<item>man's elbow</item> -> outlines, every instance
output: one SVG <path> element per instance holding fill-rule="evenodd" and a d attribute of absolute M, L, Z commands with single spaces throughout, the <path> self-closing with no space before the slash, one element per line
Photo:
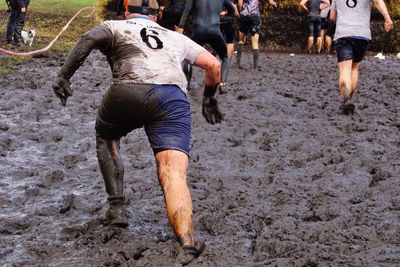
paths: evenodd
<path fill-rule="evenodd" d="M 207 66 L 206 71 L 208 75 L 213 82 L 214 84 L 219 83 L 220 79 L 221 71 L 221 64 L 217 59 Z"/>

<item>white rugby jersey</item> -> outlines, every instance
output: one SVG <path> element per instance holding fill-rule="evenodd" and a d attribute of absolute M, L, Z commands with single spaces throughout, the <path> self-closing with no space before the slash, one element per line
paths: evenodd
<path fill-rule="evenodd" d="M 149 19 L 142 17 L 137 17 L 132 19 L 126 20 L 105 21 L 101 24 L 108 28 L 112 34 L 109 41 L 111 45 L 109 50 L 106 54 L 112 69 L 113 75 L 113 83 L 137 83 L 160 84 L 174 84 L 178 86 L 186 93 L 187 82 L 181 66 L 182 61 L 186 59 L 192 64 L 199 54 L 206 50 L 182 34 L 168 30 L 162 27 Z"/>
<path fill-rule="evenodd" d="M 337 14 L 336 29 L 335 33 L 334 40 L 345 37 L 362 37 L 371 40 L 370 20 L 371 10 L 371 0 L 333 0 L 331 8 L 332 10 L 336 10 Z"/>

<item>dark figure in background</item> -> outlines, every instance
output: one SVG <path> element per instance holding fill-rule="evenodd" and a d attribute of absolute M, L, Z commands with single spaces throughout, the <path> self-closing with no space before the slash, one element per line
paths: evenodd
<path fill-rule="evenodd" d="M 308 20 L 308 26 L 309 34 L 307 42 L 307 51 L 310 55 L 313 49 L 314 43 L 314 38 L 317 38 L 316 44 L 317 48 L 317 53 L 320 54 L 322 48 L 321 25 L 321 3 L 325 4 L 322 9 L 328 8 L 330 5 L 329 0 L 301 0 L 300 4 L 301 8 L 307 12 Z"/>
<path fill-rule="evenodd" d="M 11 8 L 10 15 L 7 27 L 6 40 L 8 44 L 20 45 L 23 44 L 23 39 L 21 35 L 21 32 L 23 28 L 25 23 L 25 19 L 27 8 L 29 4 L 29 0 L 8 0 L 9 4 Z"/>
<path fill-rule="evenodd" d="M 202 104 L 202 114 L 210 124 L 221 123 L 222 117 L 214 96 L 220 81 L 220 62 L 210 53 L 184 35 L 166 29 L 157 24 L 158 5 L 156 0 L 125 0 L 126 20 L 114 20 L 106 21 L 84 34 L 69 54 L 53 85 L 54 92 L 60 98 L 62 105 L 66 104 L 67 98 L 72 95 L 69 80 L 89 55 L 93 49 L 97 49 L 107 56 L 107 60 L 112 70 L 113 82 L 105 95 L 99 108 L 96 123 L 96 142 L 97 156 L 108 196 L 109 208 L 104 223 L 124 227 L 128 225 L 125 208 L 123 178 L 124 180 L 124 167 L 120 152 L 120 139 L 135 129 L 144 127 L 155 157 L 159 182 L 163 191 L 168 219 L 184 252 L 183 262 L 189 261 L 198 256 L 204 249 L 205 243 L 196 241 L 192 218 L 192 201 L 186 179 L 188 165 L 191 134 L 191 112 L 186 89 L 186 80 L 180 65 L 184 59 L 205 70 L 205 86 Z"/>
<path fill-rule="evenodd" d="M 259 4 L 259 0 L 238 0 L 238 7 L 240 11 L 239 28 L 239 40 L 237 50 L 237 64 L 239 68 L 242 68 L 241 62 L 241 58 L 246 38 L 249 34 L 251 37 L 251 43 L 253 51 L 253 68 L 256 69 L 258 68 L 259 54 L 259 35 L 261 27 L 261 14 Z M 277 3 L 273 0 L 267 0 L 265 1 L 277 8 Z"/>
<path fill-rule="evenodd" d="M 124 13 L 125 9 L 124 8 L 124 0 L 116 0 L 116 10 L 117 16 L 119 16 Z"/>
<path fill-rule="evenodd" d="M 236 36 L 235 31 L 236 33 L 235 24 L 235 17 L 233 16 L 228 15 L 226 8 L 222 8 L 224 9 L 220 12 L 220 29 L 226 42 L 227 46 L 228 59 L 230 61 L 234 52 L 234 42 L 236 38 Z M 235 13 L 238 14 L 237 6 L 231 1 L 233 0 L 228 0 L 232 2 L 235 9 Z"/>
<path fill-rule="evenodd" d="M 160 10 L 159 14 L 158 23 L 165 28 L 175 31 L 178 27 L 185 7 L 185 0 L 170 0 L 169 5 L 167 6 L 160 6 Z"/>
<path fill-rule="evenodd" d="M 178 26 L 182 16 L 185 6 L 185 0 L 170 0 L 169 5 L 167 6 L 160 6 L 158 17 L 158 23 L 165 28 L 174 31 L 178 30 Z M 185 74 L 188 83 L 187 87 L 189 90 L 192 74 L 192 65 L 185 60 L 182 64 L 182 68 Z"/>
<path fill-rule="evenodd" d="M 229 64 L 226 43 L 220 29 L 220 13 L 223 7 L 225 7 L 229 15 L 235 14 L 235 9 L 232 3 L 228 0 L 206 0 L 200 1 L 192 0 L 188 0 L 185 6 L 185 9 L 179 24 L 179 32 L 183 33 L 183 29 L 190 13 L 192 16 L 193 22 L 192 35 L 191 39 L 200 45 L 209 44 L 218 55 L 222 62 L 221 65 L 221 82 L 219 85 L 219 91 L 221 94 L 226 93 L 225 87 L 227 79 Z"/>

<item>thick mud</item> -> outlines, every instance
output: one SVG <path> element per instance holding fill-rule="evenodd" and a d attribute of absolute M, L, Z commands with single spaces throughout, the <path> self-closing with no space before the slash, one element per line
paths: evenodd
<path fill-rule="evenodd" d="M 388 57 L 383 61 L 369 56 L 363 61 L 359 89 L 354 96 L 357 112 L 351 116 L 341 115 L 337 87 L 336 57 L 263 53 L 260 57 L 260 70 L 251 70 L 252 54 L 242 56 L 247 69 L 240 70 L 233 65 L 230 72 L 228 94 L 217 96 L 226 120 L 220 125 L 208 125 L 201 114 L 202 72 L 196 68 L 190 93 L 193 113 L 193 131 L 188 182 L 193 196 L 194 222 L 198 237 L 206 241 L 207 249 L 191 266 L 400 266 L 400 260 L 400 105 L 400 60 Z M 106 209 L 106 195 L 96 158 L 94 125 L 97 107 L 110 82 L 110 70 L 104 58 L 98 53 L 93 53 L 71 80 L 75 95 L 69 99 L 66 107 L 62 107 L 50 88 L 65 55 L 33 58 L 16 66 L 14 75 L 0 75 L 0 266 L 178 266 L 179 247 L 166 219 L 162 193 L 157 181 L 154 159 L 143 130 L 136 130 L 121 140 L 125 167 L 125 188 L 130 225 L 126 230 L 102 225 L 99 219 Z"/>

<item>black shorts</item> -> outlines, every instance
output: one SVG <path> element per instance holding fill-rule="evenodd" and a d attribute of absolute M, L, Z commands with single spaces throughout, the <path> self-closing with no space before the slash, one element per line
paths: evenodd
<path fill-rule="evenodd" d="M 234 43 L 236 37 L 235 30 L 235 21 L 233 17 L 229 17 L 223 16 L 225 17 L 221 17 L 220 22 L 220 29 L 223 35 L 226 42 L 227 43 Z"/>
<path fill-rule="evenodd" d="M 321 30 L 327 30 L 328 26 L 328 19 L 326 18 L 321 18 Z"/>
<path fill-rule="evenodd" d="M 239 25 L 239 31 L 244 34 L 247 35 L 253 35 L 260 32 L 261 24 L 261 17 L 259 16 L 240 16 Z"/>
<path fill-rule="evenodd" d="M 135 129 L 140 128 L 144 126 L 148 139 L 154 152 L 167 149 L 174 149 L 189 154 L 189 149 L 191 134 L 191 116 L 190 105 L 184 92 L 176 85 L 123 84 L 117 84 L 111 86 L 105 95 L 99 108 L 96 123 L 96 134 L 105 139 L 118 139 Z"/>
<path fill-rule="evenodd" d="M 351 60 L 355 63 L 357 63 L 361 62 L 365 55 L 369 42 L 369 40 L 365 39 L 349 37 L 343 37 L 345 38 L 341 38 L 337 39 L 334 43 L 334 46 L 336 51 L 338 62 L 347 61 L 347 60 Z"/>
<path fill-rule="evenodd" d="M 335 33 L 336 28 L 336 24 L 330 20 L 329 20 L 325 23 L 327 23 L 327 28 L 326 35 L 330 36 L 332 39 Z"/>
<path fill-rule="evenodd" d="M 321 30 L 321 17 L 319 16 L 310 16 L 308 20 L 309 37 L 316 37 L 320 36 Z"/>
<path fill-rule="evenodd" d="M 191 39 L 202 47 L 205 44 L 209 44 L 212 48 L 218 55 L 221 60 L 228 57 L 227 53 L 227 49 L 225 40 L 219 28 L 218 27 L 216 32 L 212 32 L 201 30 L 195 30 L 192 35 Z"/>

